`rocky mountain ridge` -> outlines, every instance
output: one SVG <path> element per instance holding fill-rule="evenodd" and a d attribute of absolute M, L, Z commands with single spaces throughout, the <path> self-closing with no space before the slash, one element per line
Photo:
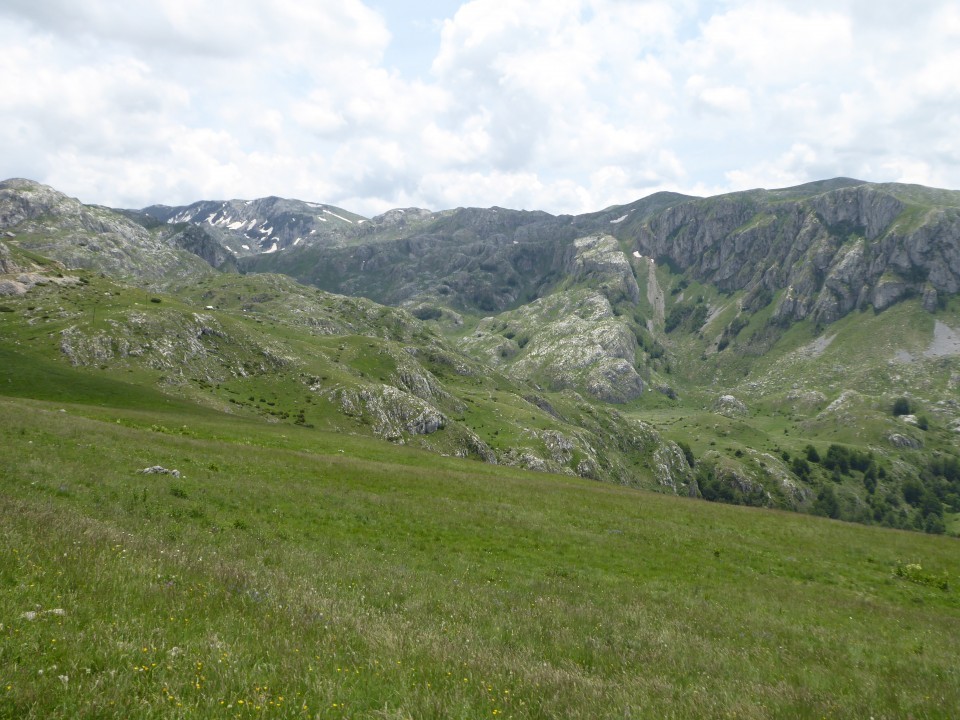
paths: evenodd
<path fill-rule="evenodd" d="M 235 258 L 260 253 L 268 254 L 304 243 L 322 242 L 335 243 L 353 227 L 365 224 L 366 218 L 334 206 L 275 197 L 268 197 L 252 200 L 200 201 L 184 207 L 151 206 L 138 211 L 146 218 L 175 227 L 190 226 L 208 235 Z"/>
<path fill-rule="evenodd" d="M 634 239 L 641 252 L 669 261 L 698 280 L 711 283 L 723 291 L 745 290 L 758 299 L 782 291 L 773 316 L 786 324 L 809 317 L 820 324 L 832 323 L 855 309 L 869 305 L 879 312 L 906 296 L 921 295 L 926 309 L 935 310 L 940 294 L 956 294 L 960 288 L 960 192 L 949 198 L 949 206 L 915 191 L 909 196 L 900 186 L 861 184 L 812 193 L 800 198 L 785 193 L 754 191 L 687 203 L 667 209 L 642 227 Z"/>

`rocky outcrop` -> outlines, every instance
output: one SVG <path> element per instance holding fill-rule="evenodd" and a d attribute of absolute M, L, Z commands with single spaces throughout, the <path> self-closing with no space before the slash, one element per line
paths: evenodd
<path fill-rule="evenodd" d="M 557 293 L 524 306 L 516 311 L 482 321 L 474 332 L 459 343 L 463 351 L 503 369 L 516 378 L 531 378 L 554 389 L 578 389 L 606 402 L 623 403 L 638 397 L 646 387 L 633 365 L 637 350 L 636 336 L 625 319 L 615 316 L 609 300 L 600 291 L 584 289 Z"/>
<path fill-rule="evenodd" d="M 472 334 L 461 341 L 460 348 L 520 379 L 533 378 L 553 389 L 577 389 L 605 402 L 624 403 L 639 397 L 646 387 L 635 366 L 638 347 L 635 333 L 629 322 L 615 313 L 614 303 L 636 304 L 640 299 L 640 290 L 631 266 L 615 239 L 609 235 L 598 234 L 577 239 L 567 249 L 562 268 L 576 289 L 555 293 L 497 317 L 483 320 Z"/>
<path fill-rule="evenodd" d="M 404 442 L 405 435 L 429 435 L 443 428 L 447 423 L 446 417 L 433 406 L 419 398 L 390 385 L 382 385 L 377 387 L 357 389 L 341 389 L 334 391 L 333 395 L 345 414 L 354 417 L 371 426 L 374 434 L 385 439 L 400 443 Z"/>
<path fill-rule="evenodd" d="M 640 296 L 639 288 L 631 267 L 615 238 L 608 235 L 596 235 L 578 239 L 570 246 L 564 265 L 565 273 L 575 282 L 588 284 L 595 287 L 613 303 L 624 300 L 634 304 L 639 302 Z"/>
<path fill-rule="evenodd" d="M 44 268 L 29 261 L 25 262 L 14 257 L 14 254 L 5 242 L 0 241 L 0 276 L 6 276 L 0 278 L 0 296 L 22 296 L 35 286 L 51 284 L 63 286 L 71 286 L 80 283 L 80 278 L 72 276 L 65 276 L 61 271 L 65 269 L 58 263 L 47 263 Z M 12 239 L 16 234 L 8 232 L 7 236 Z"/>
<path fill-rule="evenodd" d="M 159 282 L 188 279 L 211 272 L 210 267 L 196 256 L 179 250 L 127 217 L 106 208 L 85 205 L 44 185 L 27 180 L 14 179 L 0 182 L 0 230 L 14 230 L 20 247 L 58 261 L 68 268 L 81 268 L 105 272 L 115 277 L 131 281 Z"/>
<path fill-rule="evenodd" d="M 887 436 L 888 441 L 894 448 L 913 450 L 922 448 L 923 445 L 921 441 L 910 436 L 899 433 L 892 433 Z"/>
<path fill-rule="evenodd" d="M 21 268 L 18 263 L 14 260 L 10 251 L 6 243 L 0 241 L 0 274 L 12 274 L 21 272 Z"/>
<path fill-rule="evenodd" d="M 727 394 L 719 397 L 714 404 L 714 412 L 725 416 L 731 418 L 746 416 L 748 412 L 747 406 L 735 396 Z"/>
<path fill-rule="evenodd" d="M 275 372 L 291 364 L 293 360 L 283 355 L 282 349 L 252 343 L 247 336 L 242 343 L 229 335 L 212 315 L 204 313 L 185 313 L 162 310 L 155 312 L 131 311 L 121 320 L 111 319 L 107 321 L 108 329 L 93 331 L 74 324 L 60 332 L 60 351 L 75 366 L 140 366 L 163 372 L 168 383 L 184 382 L 191 377 L 213 382 Z"/>

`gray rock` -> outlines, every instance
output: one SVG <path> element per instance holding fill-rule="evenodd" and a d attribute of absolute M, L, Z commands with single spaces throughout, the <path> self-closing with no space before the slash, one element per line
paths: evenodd
<path fill-rule="evenodd" d="M 922 448 L 923 444 L 920 440 L 898 433 L 891 433 L 887 438 L 888 442 L 894 447 L 904 449 L 918 449 Z"/>
<path fill-rule="evenodd" d="M 447 423 L 446 417 L 430 403 L 390 385 L 382 385 L 374 388 L 335 390 L 334 394 L 345 413 L 359 418 L 371 425 L 374 434 L 389 440 L 402 443 L 405 435 L 429 435 L 444 427 Z"/>
<path fill-rule="evenodd" d="M 21 268 L 13 259 L 10 251 L 8 247 L 4 242 L 0 242 L 0 274 L 15 274 L 21 272 Z"/>
<path fill-rule="evenodd" d="M 138 471 L 139 474 L 167 474 L 177 478 L 181 477 L 180 471 L 176 469 L 168 469 L 158 465 L 154 466 L 151 466 Z"/>
<path fill-rule="evenodd" d="M 734 396 L 728 394 L 719 397 L 714 404 L 714 412 L 732 418 L 744 416 L 748 414 L 748 409 L 746 405 Z"/>
<path fill-rule="evenodd" d="M 23 296 L 28 290 L 28 286 L 14 280 L 0 279 L 0 296 Z"/>

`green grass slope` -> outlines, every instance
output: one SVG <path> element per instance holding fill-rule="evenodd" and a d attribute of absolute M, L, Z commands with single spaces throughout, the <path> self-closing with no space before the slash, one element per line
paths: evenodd
<path fill-rule="evenodd" d="M 582 718 L 587 717 L 949 717 L 960 704 L 958 556 L 952 539 L 857 526 L 804 516 L 725 506 L 446 458 L 360 438 L 185 411 L 159 424 L 144 410 L 7 398 L 0 399 L 0 516 L 0 717 Z M 159 464 L 183 475 L 139 475 L 138 469 Z"/>
<path fill-rule="evenodd" d="M 0 373 L 12 395 L 83 403 L 83 393 L 91 393 L 89 402 L 122 405 L 143 386 L 154 407 L 174 402 L 192 404 L 243 418 L 382 438 L 436 452 L 685 493 L 690 472 L 679 451 L 645 424 L 621 417 L 612 409 L 570 393 L 542 392 L 531 383 L 507 376 L 460 353 L 431 326 L 401 310 L 305 287 L 282 275 L 215 274 L 169 293 L 154 293 L 82 271 L 69 285 L 39 284 L 23 296 L 6 298 L 0 317 L 0 347 L 6 362 Z"/>

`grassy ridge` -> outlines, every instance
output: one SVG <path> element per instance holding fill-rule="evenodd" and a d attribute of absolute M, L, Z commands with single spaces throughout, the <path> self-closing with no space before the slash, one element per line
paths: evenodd
<path fill-rule="evenodd" d="M 143 411 L 0 399 L 0 515 L 0 717 L 652 717 L 947 717 L 960 703 L 960 676 L 954 639 L 960 634 L 960 596 L 952 581 L 960 571 L 955 540 L 855 526 L 795 515 L 714 505 L 571 479 L 456 461 L 364 439 L 185 413 L 150 426 Z M 181 470 L 183 478 L 135 472 L 153 463 Z"/>

